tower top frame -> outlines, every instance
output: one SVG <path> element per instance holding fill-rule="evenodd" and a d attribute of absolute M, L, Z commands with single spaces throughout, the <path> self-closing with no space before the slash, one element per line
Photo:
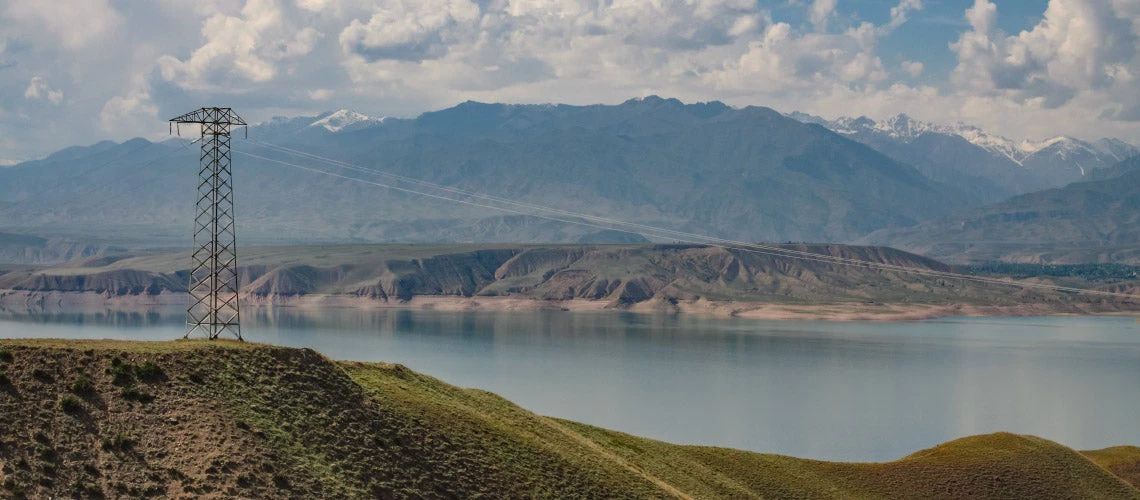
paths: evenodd
<path fill-rule="evenodd" d="M 233 127 L 244 127 L 248 135 L 248 123 L 229 107 L 205 107 L 170 119 L 169 123 L 172 129 L 179 124 L 201 124 L 201 136 L 212 135 L 228 135 Z M 172 134 L 176 131 L 171 129 Z"/>

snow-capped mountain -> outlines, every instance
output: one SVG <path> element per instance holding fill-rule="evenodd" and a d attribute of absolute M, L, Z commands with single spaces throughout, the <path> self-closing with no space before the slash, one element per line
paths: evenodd
<path fill-rule="evenodd" d="M 319 115 L 316 120 L 311 123 L 308 127 L 320 127 L 334 133 L 349 130 L 356 130 L 385 122 L 385 117 L 372 117 L 353 111 L 346 109 L 341 109 L 336 111 Z"/>
<path fill-rule="evenodd" d="M 384 124 L 393 120 L 386 117 L 374 117 L 346 109 L 326 112 L 313 116 L 274 117 L 251 127 L 251 133 L 263 139 L 274 137 L 294 137 L 298 134 L 314 134 L 318 135 L 339 133 L 364 129 Z"/>
<path fill-rule="evenodd" d="M 1121 161 L 1140 154 L 1140 148 L 1118 139 L 1111 138 L 1090 142 L 1065 136 L 1061 136 L 1040 140 L 1026 140 L 1018 141 L 987 132 L 975 126 L 959 123 L 948 125 L 920 121 L 903 114 L 879 121 L 864 117 L 829 120 L 801 113 L 791 113 L 790 117 L 801 121 L 820 124 L 836 132 L 869 145 L 881 151 L 913 144 L 921 137 L 931 134 L 960 137 L 970 144 L 987 152 L 998 160 L 1006 160 L 1044 179 L 1053 187 L 1079 180 L 1092 171 L 1109 167 Z"/>

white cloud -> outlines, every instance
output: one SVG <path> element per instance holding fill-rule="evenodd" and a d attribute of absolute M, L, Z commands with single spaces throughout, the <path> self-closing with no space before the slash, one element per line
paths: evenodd
<path fill-rule="evenodd" d="M 1037 107 L 1054 108 L 1064 105 L 1084 93 L 1103 92 L 1122 100 L 1120 108 L 1109 112 L 1119 117 L 1140 120 L 1140 99 L 1136 90 L 1135 75 L 1140 74 L 1140 58 L 1135 3 L 1119 2 L 1112 3 L 1101 0 L 1050 0 L 1043 18 L 1037 25 L 1016 35 L 1006 35 L 995 27 L 998 9 L 990 0 L 978 0 L 965 14 L 972 28 L 950 46 L 957 53 L 958 63 L 953 72 L 953 80 L 958 89 L 982 95 L 999 96 Z M 1130 117 L 1130 109 L 1136 109 L 1136 115 Z"/>
<path fill-rule="evenodd" d="M 448 47 L 457 42 L 468 42 L 476 35 L 474 23 L 481 18 L 480 7 L 469 0 L 398 0 L 382 6 L 378 6 L 365 24 L 356 18 L 340 33 L 339 40 L 345 53 L 360 55 L 368 60 L 386 59 L 415 61 L 439 58 L 446 54 Z"/>
<path fill-rule="evenodd" d="M 750 43 L 747 51 L 734 61 L 727 62 L 722 68 L 707 73 L 704 77 L 705 81 L 724 91 L 763 90 L 773 92 L 794 90 L 807 91 L 826 88 L 835 83 L 862 87 L 884 80 L 887 75 L 875 51 L 878 35 L 877 27 L 869 23 L 864 23 L 838 34 L 826 34 L 816 33 L 798 34 L 787 23 L 775 23 L 765 32 L 763 38 Z"/>
<path fill-rule="evenodd" d="M 911 11 L 923 10 L 922 0 L 900 0 L 899 4 L 891 8 L 890 13 L 890 21 L 887 26 L 887 29 L 892 30 L 900 26 L 906 22 Z"/>
<path fill-rule="evenodd" d="M 320 12 L 329 6 L 332 0 L 297 0 L 296 2 L 299 7 L 305 10 L 313 12 Z"/>
<path fill-rule="evenodd" d="M 813 0 L 809 10 L 809 20 L 816 30 L 821 32 L 826 31 L 828 22 L 833 15 L 836 7 L 837 0 Z"/>
<path fill-rule="evenodd" d="M 31 100 L 46 100 L 55 105 L 59 105 L 62 101 L 64 96 L 62 91 L 53 88 L 49 86 L 45 79 L 39 76 L 35 76 L 31 80 L 24 93 L 24 98 Z"/>
<path fill-rule="evenodd" d="M 924 70 L 924 65 L 922 62 L 914 61 L 904 61 L 901 65 L 902 69 L 907 73 L 913 78 L 920 76 Z"/>
<path fill-rule="evenodd" d="M 909 34 L 895 29 L 924 15 L 922 0 L 846 3 L 835 0 L 780 0 L 801 9 L 802 19 L 777 19 L 755 0 L 421 0 L 164 0 L 136 2 L 116 13 L 117 0 L 64 1 L 0 0 L 0 104 L 9 110 L 0 124 L 0 155 L 11 158 L 35 156 L 67 144 L 109 136 L 120 138 L 153 130 L 159 114 L 177 114 L 204 102 L 225 101 L 252 121 L 282 112 L 316 112 L 335 107 L 355 107 L 390 115 L 411 115 L 463 101 L 610 103 L 654 93 L 692 101 L 718 99 L 737 105 L 756 104 L 823 115 L 862 114 L 879 117 L 900 112 L 935 121 L 965 120 L 1013 137 L 1065 134 L 1118 135 L 1140 142 L 1139 117 L 1140 0 L 1050 0 L 1041 20 L 1012 35 L 998 30 L 998 7 L 985 0 L 958 11 L 969 27 L 937 49 L 957 61 L 949 78 L 941 78 L 944 64 L 935 57 L 904 61 L 892 46 Z M 877 26 L 858 19 L 884 18 Z M 20 117 L 39 116 L 35 124 Z"/>
<path fill-rule="evenodd" d="M 162 77 L 184 88 L 199 90 L 226 90 L 229 84 L 240 85 L 247 82 L 260 83 L 271 81 L 279 72 L 278 62 L 306 55 L 312 51 L 321 34 L 311 27 L 298 28 L 287 20 L 278 2 L 274 0 L 248 0 L 239 16 L 217 14 L 210 16 L 203 25 L 201 33 L 206 42 L 184 61 L 168 54 L 157 61 Z"/>
<path fill-rule="evenodd" d="M 42 29 L 58 39 L 62 46 L 70 50 L 91 48 L 91 43 L 102 38 L 122 25 L 122 16 L 105 0 L 7 0 L 7 6 L 3 12 L 4 16 L 25 26 L 34 26 L 38 28 L 27 32 L 33 35 L 38 34 Z"/>
<path fill-rule="evenodd" d="M 152 101 L 150 94 L 143 82 L 136 82 L 136 86 L 124 95 L 113 97 L 105 103 L 100 112 L 100 126 L 104 131 L 111 132 L 126 130 L 133 132 L 139 131 L 140 123 L 149 130 L 148 124 L 157 120 L 158 108 Z"/>

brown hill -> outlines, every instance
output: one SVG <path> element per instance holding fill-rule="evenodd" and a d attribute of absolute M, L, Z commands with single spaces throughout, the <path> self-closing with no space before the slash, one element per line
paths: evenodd
<path fill-rule="evenodd" d="M 718 448 L 674 445 L 533 414 L 490 393 L 454 387 L 396 365 L 333 362 L 312 351 L 226 342 L 185 341 L 144 343 L 112 341 L 0 340 L 0 495 L 16 497 L 141 497 L 146 496 L 391 498 L 398 497 L 457 497 L 762 498 L 963 498 L 1140 498 L 1140 491 L 1110 470 L 1129 478 L 1140 462 L 1138 448 L 1115 448 L 1085 455 L 1037 437 L 999 434 L 962 439 L 885 464 L 855 464 L 822 462 Z"/>
<path fill-rule="evenodd" d="M 610 307 L 648 307 L 676 311 L 678 304 L 711 303 L 773 304 L 787 306 L 825 304 L 902 304 L 1007 307 L 1033 306 L 1035 312 L 1111 311 L 1131 307 L 1129 303 L 1087 296 L 1075 296 L 890 271 L 702 245 L 556 245 L 552 246 L 430 245 L 358 245 L 255 248 L 243 251 L 240 272 L 247 303 L 288 303 L 315 297 L 374 300 L 387 303 L 402 302 L 418 297 L 509 298 L 545 301 L 595 301 Z M 79 263 L 47 268 L 14 267 L 0 270 L 0 289 L 30 293 L 91 292 L 109 297 L 144 297 L 184 293 L 188 259 L 182 254 L 146 254 L 132 256 L 102 257 Z M 789 249 L 926 271 L 951 271 L 949 265 L 890 248 L 835 245 L 780 245 Z"/>

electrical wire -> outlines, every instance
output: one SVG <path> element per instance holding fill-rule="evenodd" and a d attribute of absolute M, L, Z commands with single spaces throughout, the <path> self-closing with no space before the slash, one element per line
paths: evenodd
<path fill-rule="evenodd" d="M 1129 298 L 1138 297 L 1133 294 L 985 277 L 881 263 L 802 251 L 775 246 L 737 241 L 691 233 L 546 207 L 489 195 L 467 191 L 383 171 L 366 168 L 341 161 L 258 141 L 250 140 L 255 144 L 280 152 L 322 161 L 347 169 L 385 176 L 430 188 L 483 200 L 479 202 L 432 193 L 346 175 L 241 151 L 235 153 L 258 159 L 312 172 L 398 191 L 446 201 L 565 223 L 612 230 L 617 226 L 634 227 L 655 237 L 673 237 L 689 243 L 709 244 L 758 254 L 880 270 L 1022 288 L 1031 288 L 1062 292 Z M 492 204 L 499 203 L 536 211 L 552 213 L 559 216 L 544 215 Z"/>

